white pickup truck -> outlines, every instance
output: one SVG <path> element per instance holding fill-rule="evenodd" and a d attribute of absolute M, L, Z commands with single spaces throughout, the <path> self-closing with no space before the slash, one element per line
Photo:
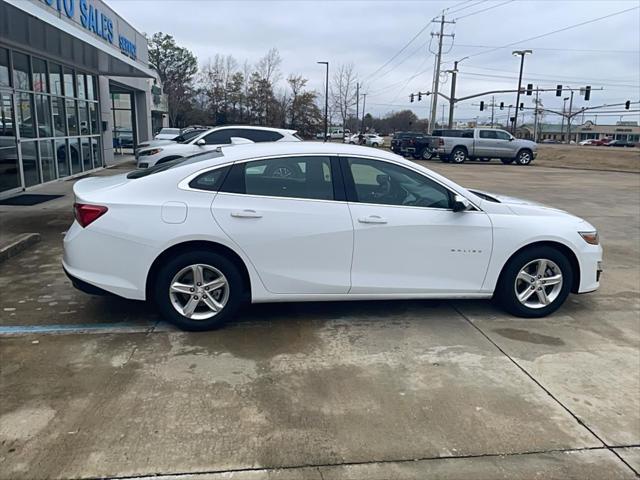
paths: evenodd
<path fill-rule="evenodd" d="M 437 150 L 440 159 L 444 162 L 463 163 L 468 159 L 478 159 L 489 160 L 493 158 L 499 158 L 505 165 L 515 162 L 520 165 L 529 165 L 535 158 L 537 154 L 537 143 L 527 140 L 517 139 L 507 132 L 502 130 L 487 128 L 468 129 L 433 130 L 433 136 L 438 137 Z"/>

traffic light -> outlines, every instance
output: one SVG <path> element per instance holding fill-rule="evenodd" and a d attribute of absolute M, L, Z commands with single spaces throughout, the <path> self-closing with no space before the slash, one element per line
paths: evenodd
<path fill-rule="evenodd" d="M 422 93 L 420 91 L 418 94 L 418 101 L 421 101 L 422 97 Z"/>
<path fill-rule="evenodd" d="M 500 102 L 500 107 L 499 105 L 500 110 L 503 110 L 504 108 L 504 102 Z"/>
<path fill-rule="evenodd" d="M 627 100 L 625 103 L 625 110 L 629 110 L 630 108 L 630 104 L 631 104 L 630 100 Z"/>
<path fill-rule="evenodd" d="M 531 96 L 533 91 L 533 84 L 527 84 L 527 88 L 526 93 L 527 96 Z"/>
<path fill-rule="evenodd" d="M 586 86 L 585 89 L 584 99 L 585 101 L 589 101 L 590 100 L 591 86 Z"/>
<path fill-rule="evenodd" d="M 557 85 L 556 90 L 556 96 L 560 97 L 561 95 L 562 97 L 562 85 Z"/>
<path fill-rule="evenodd" d="M 410 94 L 409 99 L 410 97 L 410 102 L 413 103 L 414 101 L 414 94 L 412 94 L 414 93 Z"/>
<path fill-rule="evenodd" d="M 480 104 L 480 111 L 483 111 L 484 109 L 484 101 L 481 101 Z"/>
<path fill-rule="evenodd" d="M 521 111 L 524 109 L 524 103 L 521 102 L 519 108 Z"/>

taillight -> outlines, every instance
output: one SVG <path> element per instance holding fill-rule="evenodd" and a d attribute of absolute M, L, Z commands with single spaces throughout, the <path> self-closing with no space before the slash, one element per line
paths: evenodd
<path fill-rule="evenodd" d="M 108 208 L 104 206 L 87 204 L 74 203 L 74 215 L 76 220 L 82 227 L 86 227 L 108 211 Z"/>
<path fill-rule="evenodd" d="M 438 145 L 440 146 L 444 146 L 444 139 L 442 138 L 438 138 Z"/>

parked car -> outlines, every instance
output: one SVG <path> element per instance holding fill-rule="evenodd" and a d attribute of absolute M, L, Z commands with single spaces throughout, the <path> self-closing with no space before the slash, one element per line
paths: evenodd
<path fill-rule="evenodd" d="M 597 145 L 597 140 L 595 139 L 589 139 L 579 142 L 579 145 L 584 146 L 592 146 Z"/>
<path fill-rule="evenodd" d="M 505 165 L 515 162 L 520 165 L 529 165 L 535 158 L 537 154 L 537 143 L 527 140 L 517 139 L 504 130 L 480 128 L 461 130 L 460 136 L 441 136 L 438 145 L 438 154 L 442 162 L 463 163 L 470 158 L 499 158 Z"/>
<path fill-rule="evenodd" d="M 121 175 L 83 179 L 74 184 L 75 218 L 64 239 L 63 267 L 76 287 L 92 293 L 107 292 L 131 299 L 153 300 L 164 318 L 187 330 L 211 329 L 232 318 L 244 302 L 323 301 L 364 299 L 495 298 L 510 313 L 525 317 L 541 317 L 556 311 L 571 293 L 585 293 L 599 288 L 602 251 L 595 228 L 586 221 L 559 210 L 508 197 L 468 190 L 440 175 L 390 152 L 352 145 L 311 142 L 274 142 L 231 147 Z M 297 173 L 289 176 L 279 175 L 283 168 Z"/>
<path fill-rule="evenodd" d="M 626 141 L 627 140 L 612 140 L 606 144 L 606 146 L 613 147 L 628 147 L 630 148 L 635 147 L 635 143 Z"/>
<path fill-rule="evenodd" d="M 367 133 L 363 135 L 363 139 L 364 145 L 375 147 L 384 146 L 384 138 L 377 134 L 373 134 Z M 360 134 L 356 134 L 352 135 L 345 138 L 345 143 L 354 144 L 360 144 Z"/>
<path fill-rule="evenodd" d="M 295 130 L 280 129 L 255 126 L 223 126 L 210 129 L 183 143 L 175 143 L 142 149 L 138 153 L 137 168 L 147 168 L 157 164 L 215 149 L 221 146 L 232 144 L 231 139 L 234 137 L 247 139 L 253 142 L 301 141 Z"/>
<path fill-rule="evenodd" d="M 144 142 L 139 143 L 135 151 L 135 157 L 137 161 L 140 151 L 147 148 L 151 147 L 155 147 L 163 145 L 168 145 L 174 143 L 185 143 L 197 136 L 209 130 L 210 129 L 198 128 L 191 128 L 193 129 L 183 130 L 181 134 L 172 140 L 162 139 L 157 140 L 155 139 Z"/>
<path fill-rule="evenodd" d="M 539 143 L 548 144 L 556 144 L 561 143 L 557 140 L 553 139 L 544 139 Z"/>
<path fill-rule="evenodd" d="M 177 128 L 171 128 L 165 127 L 160 130 L 154 137 L 154 139 L 159 140 L 172 140 L 181 134 L 181 129 Z"/>
<path fill-rule="evenodd" d="M 416 159 L 429 160 L 437 155 L 437 148 L 440 142 L 439 138 L 431 135 L 423 134 L 418 135 L 407 136 L 401 140 L 401 146 L 400 151 L 403 156 L 411 156 Z"/>
<path fill-rule="evenodd" d="M 133 131 L 130 129 L 120 128 L 116 127 L 113 132 L 114 146 L 118 146 L 124 148 L 134 148 Z"/>
<path fill-rule="evenodd" d="M 613 142 L 613 138 L 602 138 L 594 141 L 593 145 L 602 146 L 607 146 L 612 140 Z"/>

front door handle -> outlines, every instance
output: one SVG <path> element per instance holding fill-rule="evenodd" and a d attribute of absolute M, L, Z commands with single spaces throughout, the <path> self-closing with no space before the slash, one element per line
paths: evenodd
<path fill-rule="evenodd" d="M 386 224 L 387 220 L 384 218 L 377 215 L 369 215 L 371 216 L 357 218 L 360 223 L 373 224 Z"/>
<path fill-rule="evenodd" d="M 250 209 L 244 209 L 246 210 L 239 211 L 235 211 L 231 212 L 231 216 L 235 218 L 262 218 L 262 215 L 254 210 Z"/>

